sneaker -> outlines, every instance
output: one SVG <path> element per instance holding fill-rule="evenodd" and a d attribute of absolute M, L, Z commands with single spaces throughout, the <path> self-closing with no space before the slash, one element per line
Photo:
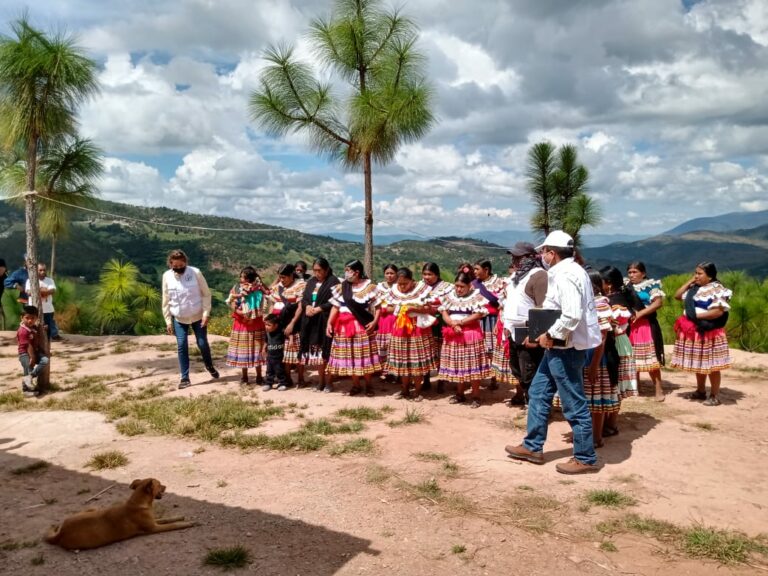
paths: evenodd
<path fill-rule="evenodd" d="M 323 393 L 331 393 L 332 391 L 332 390 L 331 386 L 327 385 L 323 388 Z"/>
<path fill-rule="evenodd" d="M 721 401 L 715 396 L 710 396 L 707 400 L 703 402 L 704 407 L 705 406 L 712 407 L 721 405 Z"/>
<path fill-rule="evenodd" d="M 37 390 L 25 389 L 23 391 L 23 396 L 26 398 L 35 397 L 39 395 L 39 393 Z"/>
<path fill-rule="evenodd" d="M 285 384 L 281 384 L 283 385 L 278 386 L 277 390 L 281 392 L 287 391 L 288 389 L 288 388 Z"/>
<path fill-rule="evenodd" d="M 579 474 L 595 473 L 599 471 L 599 467 L 596 465 L 582 463 L 574 458 L 572 458 L 566 463 L 557 464 L 556 467 L 557 472 L 570 475 Z"/>
<path fill-rule="evenodd" d="M 212 377 L 212 378 L 217 379 L 221 376 L 214 366 L 209 366 L 211 367 L 206 367 L 206 369 Z"/>
<path fill-rule="evenodd" d="M 58 335 L 56 336 L 51 338 L 52 341 L 61 342 L 66 340 L 62 337 L 63 336 Z"/>
<path fill-rule="evenodd" d="M 521 445 L 516 446 L 508 445 L 504 448 L 509 457 L 530 462 L 539 465 L 544 464 L 543 452 L 533 452 Z"/>
<path fill-rule="evenodd" d="M 264 384 L 262 387 L 262 391 L 265 392 L 267 392 L 271 390 L 272 389 L 272 385 L 268 384 Z"/>
<path fill-rule="evenodd" d="M 481 404 L 479 400 L 477 399 L 472 399 L 470 404 L 470 408 L 474 409 L 479 408 Z"/>
<path fill-rule="evenodd" d="M 178 386 L 178 389 L 184 389 L 190 386 L 191 386 L 191 382 L 189 378 L 182 378 Z"/>
<path fill-rule="evenodd" d="M 26 390 L 32 390 L 34 387 L 33 382 L 33 378 L 31 374 L 30 374 L 23 376 L 23 389 Z"/>

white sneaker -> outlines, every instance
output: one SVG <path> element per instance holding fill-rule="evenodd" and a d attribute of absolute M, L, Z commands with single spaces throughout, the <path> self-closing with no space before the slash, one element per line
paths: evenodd
<path fill-rule="evenodd" d="M 28 374 L 23 377 L 23 385 L 24 389 L 26 389 L 30 390 L 34 389 L 33 380 L 32 374 Z"/>

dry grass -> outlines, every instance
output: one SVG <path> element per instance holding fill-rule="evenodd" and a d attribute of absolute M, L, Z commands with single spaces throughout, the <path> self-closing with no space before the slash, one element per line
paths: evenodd
<path fill-rule="evenodd" d="M 112 450 L 105 452 L 94 454 L 85 466 L 96 470 L 113 469 L 127 465 L 129 460 L 125 453 L 117 450 Z"/>

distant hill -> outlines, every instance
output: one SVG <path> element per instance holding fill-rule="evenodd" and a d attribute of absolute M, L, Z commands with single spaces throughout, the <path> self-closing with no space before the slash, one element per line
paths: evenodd
<path fill-rule="evenodd" d="M 534 242 L 541 240 L 530 231 L 510 230 L 502 230 L 500 231 L 481 231 L 469 233 L 467 237 L 502 246 L 508 247 L 519 241 Z M 585 247 L 597 247 L 619 242 L 631 242 L 647 238 L 647 235 L 614 234 L 584 234 L 583 239 Z M 374 231 L 374 246 L 384 246 L 404 240 L 424 240 L 423 236 L 412 234 L 380 234 Z M 327 236 L 340 240 L 363 243 L 363 234 L 339 232 L 327 232 Z"/>
<path fill-rule="evenodd" d="M 629 262 L 636 260 L 643 261 L 649 269 L 649 275 L 658 277 L 666 274 L 692 272 L 697 263 L 704 261 L 712 261 L 717 265 L 719 270 L 743 270 L 754 276 L 763 277 L 768 276 L 768 224 L 754 228 L 725 233 L 708 231 L 698 231 L 675 235 L 666 234 L 631 243 L 619 243 L 597 248 L 586 248 L 583 252 L 585 258 L 599 265 L 615 265 L 623 271 Z"/>
<path fill-rule="evenodd" d="M 279 264 L 303 259 L 309 263 L 318 255 L 327 258 L 337 274 L 342 274 L 344 262 L 364 256 L 362 244 L 231 218 L 193 214 L 167 208 L 147 208 L 99 200 L 95 206 L 97 210 L 149 222 L 140 223 L 84 212 L 78 212 L 70 227 L 69 235 L 57 244 L 56 276 L 80 277 L 86 282 L 97 282 L 103 264 L 112 257 L 135 262 L 147 281 L 158 283 L 161 274 L 166 268 L 166 255 L 172 248 L 183 248 L 189 256 L 191 264 L 198 266 L 205 271 L 210 284 L 220 290 L 229 289 L 242 266 L 253 265 L 269 280 L 273 279 Z M 376 249 L 374 257 L 377 272 L 387 263 L 409 266 L 415 269 L 428 260 L 440 264 L 445 278 L 451 278 L 457 263 L 465 259 L 474 261 L 482 257 L 490 257 L 496 266 L 505 270 L 508 261 L 503 248 L 479 241 L 449 239 L 425 241 L 407 240 Z M 6 259 L 11 270 L 20 265 L 25 243 L 23 210 L 0 201 L 0 256 Z M 176 228 L 173 224 L 220 229 L 258 229 L 267 231 L 211 231 Z M 50 242 L 40 241 L 39 260 L 48 261 L 50 253 Z"/>
<path fill-rule="evenodd" d="M 754 228 L 768 224 L 768 210 L 753 212 L 735 212 L 709 217 L 696 218 L 685 222 L 664 233 L 670 235 L 679 235 L 691 232 L 703 230 L 718 232 L 726 232 L 737 231 Z"/>

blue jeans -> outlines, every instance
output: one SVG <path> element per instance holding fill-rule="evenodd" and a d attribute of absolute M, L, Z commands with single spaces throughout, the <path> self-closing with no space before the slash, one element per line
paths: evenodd
<path fill-rule="evenodd" d="M 174 331 L 177 341 L 177 349 L 181 379 L 188 379 L 190 363 L 189 359 L 188 338 L 187 339 L 190 326 L 195 334 L 197 346 L 201 353 L 206 368 L 213 367 L 210 348 L 207 339 L 207 327 L 203 327 L 201 319 L 188 325 L 179 322 L 173 317 L 173 325 Z"/>
<path fill-rule="evenodd" d="M 30 370 L 30 358 L 28 354 L 24 353 L 19 355 L 19 361 L 22 366 L 24 375 L 30 375 L 34 377 L 38 376 L 49 362 L 48 356 L 38 355 L 37 364 Z"/>
<path fill-rule="evenodd" d="M 585 358 L 585 350 L 566 349 L 549 349 L 545 351 L 544 356 L 533 379 L 529 392 L 529 404 L 527 422 L 527 434 L 523 442 L 524 447 L 533 452 L 541 452 L 547 437 L 549 416 L 555 391 L 559 394 L 563 414 L 573 431 L 574 458 L 583 464 L 596 464 L 597 460 L 593 438 L 592 422 L 583 386 L 583 373 Z"/>
<path fill-rule="evenodd" d="M 44 323 L 47 328 L 47 335 L 49 339 L 56 339 L 59 335 L 59 330 L 54 317 L 54 313 L 53 312 L 49 313 L 44 313 L 43 316 Z"/>

